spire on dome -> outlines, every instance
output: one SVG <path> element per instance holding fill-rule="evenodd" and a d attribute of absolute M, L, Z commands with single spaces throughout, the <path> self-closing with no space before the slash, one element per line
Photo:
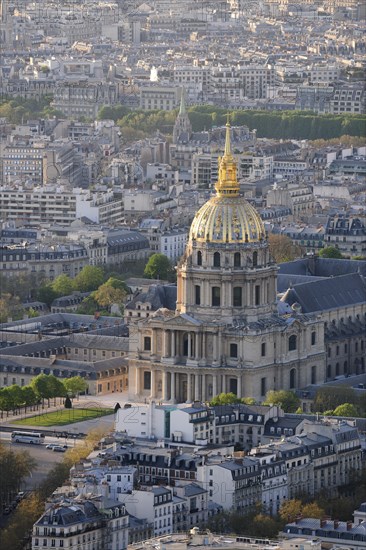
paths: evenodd
<path fill-rule="evenodd" d="M 239 196 L 239 184 L 237 180 L 237 166 L 231 151 L 231 139 L 230 132 L 231 128 L 228 115 L 226 126 L 226 133 L 224 155 L 219 158 L 219 176 L 218 181 L 215 186 L 216 191 L 218 196 Z"/>

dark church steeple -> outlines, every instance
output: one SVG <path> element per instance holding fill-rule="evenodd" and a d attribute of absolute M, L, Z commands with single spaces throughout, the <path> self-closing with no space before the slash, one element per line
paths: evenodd
<path fill-rule="evenodd" d="M 192 133 L 192 127 L 186 110 L 185 99 L 185 91 L 182 87 L 180 106 L 179 112 L 174 125 L 173 132 L 173 144 L 182 143 L 188 143 Z"/>

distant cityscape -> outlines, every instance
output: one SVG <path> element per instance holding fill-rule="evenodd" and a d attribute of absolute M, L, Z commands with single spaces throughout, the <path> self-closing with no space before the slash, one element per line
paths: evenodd
<path fill-rule="evenodd" d="M 3 426 L 0 432 L 0 527 L 6 550 L 67 548 L 77 550 L 187 550 L 191 547 L 244 550 L 360 550 L 366 545 L 366 436 L 366 170 L 365 3 L 358 0 L 254 0 L 51 1 L 0 0 L 0 409 Z M 24 459 L 17 474 L 11 474 L 8 465 Z"/>

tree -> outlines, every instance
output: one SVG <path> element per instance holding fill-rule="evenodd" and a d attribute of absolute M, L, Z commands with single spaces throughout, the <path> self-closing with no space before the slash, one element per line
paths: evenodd
<path fill-rule="evenodd" d="M 279 512 L 280 517 L 285 523 L 294 521 L 296 517 L 300 515 L 302 508 L 302 504 L 301 500 L 293 499 L 285 501 L 280 507 Z"/>
<path fill-rule="evenodd" d="M 103 282 L 104 276 L 102 267 L 86 265 L 82 270 L 74 279 L 74 288 L 82 292 L 95 291 Z"/>
<path fill-rule="evenodd" d="M 357 417 L 359 413 L 358 412 L 357 408 L 354 404 L 350 403 L 345 403 L 341 405 L 340 405 L 333 411 L 333 415 L 335 416 L 344 417 Z"/>
<path fill-rule="evenodd" d="M 285 262 L 293 260 L 301 256 L 301 247 L 294 244 L 290 238 L 286 235 L 280 234 L 276 234 L 270 233 L 268 239 L 270 253 L 277 264 L 278 263 Z"/>
<path fill-rule="evenodd" d="M 230 392 L 231 393 L 221 393 L 213 398 L 210 402 L 211 407 L 212 406 L 218 406 L 222 405 L 235 404 L 240 402 L 240 400 L 234 393 Z"/>
<path fill-rule="evenodd" d="M 145 268 L 144 272 L 144 276 L 148 278 L 155 279 L 160 279 L 165 280 L 169 279 L 172 275 L 172 266 L 169 259 L 163 254 L 157 253 L 151 256 L 148 261 Z"/>
<path fill-rule="evenodd" d="M 58 296 L 58 295 L 55 291 L 50 284 L 46 284 L 37 289 L 36 294 L 36 298 L 41 302 L 46 303 L 47 306 L 50 307 L 52 303 Z"/>
<path fill-rule="evenodd" d="M 310 518 L 321 519 L 325 516 L 325 511 L 322 507 L 321 508 L 317 502 L 310 502 L 312 503 L 304 504 L 301 511 L 303 517 Z"/>
<path fill-rule="evenodd" d="M 48 406 L 49 406 L 51 398 L 62 397 L 64 396 L 66 392 L 63 383 L 53 375 L 40 374 L 34 378 L 31 382 L 31 386 L 38 398 L 42 399 L 42 401 L 47 398 L 48 402 Z"/>
<path fill-rule="evenodd" d="M 100 310 L 99 309 L 99 306 L 95 299 L 94 299 L 93 295 L 90 295 L 84 299 L 79 306 L 76 311 L 79 314 L 90 315 L 94 315 L 96 311 Z"/>
<path fill-rule="evenodd" d="M 72 402 L 69 396 L 66 396 L 64 403 L 65 410 L 66 409 L 71 409 L 72 407 Z"/>
<path fill-rule="evenodd" d="M 357 405 L 358 401 L 356 392 L 352 388 L 348 386 L 326 386 L 319 389 L 316 393 L 314 400 L 313 407 L 314 411 L 319 412 L 327 411 L 336 409 L 340 404 L 349 403 Z"/>
<path fill-rule="evenodd" d="M 93 292 L 93 298 L 97 303 L 100 307 L 109 309 L 113 304 L 121 304 L 126 295 L 126 291 L 109 285 L 105 283 L 100 286 L 97 290 Z"/>
<path fill-rule="evenodd" d="M 52 284 L 52 288 L 58 295 L 59 296 L 66 296 L 72 294 L 73 290 L 73 283 L 71 279 L 68 275 L 64 274 L 61 274 L 54 280 Z"/>
<path fill-rule="evenodd" d="M 298 408 L 300 404 L 300 400 L 293 391 L 281 390 L 276 391 L 272 390 L 267 393 L 265 401 L 262 403 L 265 405 L 277 405 L 282 408 L 286 412 L 295 412 Z"/>
<path fill-rule="evenodd" d="M 85 379 L 84 379 L 80 376 L 76 376 L 69 378 L 65 379 L 63 383 L 65 388 L 67 392 L 70 392 L 72 396 L 75 396 L 79 394 L 85 393 L 88 388 L 88 385 Z"/>
<path fill-rule="evenodd" d="M 37 404 L 37 396 L 34 391 L 32 387 L 29 385 L 21 388 L 22 394 L 22 400 L 23 404 L 25 407 L 25 412 L 27 411 L 27 407 L 31 407 Z"/>
<path fill-rule="evenodd" d="M 324 248 L 319 251 L 319 255 L 321 258 L 325 258 L 342 259 L 343 257 L 339 249 L 334 246 L 329 246 Z"/>
<path fill-rule="evenodd" d="M 20 386 L 13 384 L 7 388 L 8 391 L 10 396 L 10 400 L 12 405 L 13 410 L 19 407 L 23 404 L 23 394 Z"/>
<path fill-rule="evenodd" d="M 254 398 L 250 397 L 244 397 L 240 399 L 240 401 L 242 404 L 251 405 L 256 405 L 256 400 Z"/>
<path fill-rule="evenodd" d="M 6 447 L 0 442 L 0 502 L 9 502 L 13 494 L 20 489 L 21 484 L 26 477 L 35 469 L 36 464 L 27 451 L 14 451 Z"/>
<path fill-rule="evenodd" d="M 12 410 L 12 402 L 11 395 L 9 391 L 9 388 L 5 387 L 5 388 L 0 389 L 0 402 L 1 418 L 3 418 L 3 412 L 6 411 L 8 417 L 8 415 L 10 410 Z"/>
<path fill-rule="evenodd" d="M 126 296 L 129 292 L 129 289 L 125 282 L 121 279 L 117 277 L 111 276 L 109 278 L 104 284 L 111 287 L 115 289 L 119 289 L 125 292 Z"/>

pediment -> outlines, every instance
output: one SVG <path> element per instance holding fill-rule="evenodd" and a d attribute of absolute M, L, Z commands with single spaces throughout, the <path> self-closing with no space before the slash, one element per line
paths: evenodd
<path fill-rule="evenodd" d="M 174 317 L 166 321 L 166 323 L 168 323 L 170 327 L 174 328 L 175 327 L 188 327 L 186 326 L 195 327 L 199 326 L 203 323 L 202 322 L 192 317 L 187 314 L 182 314 Z"/>

